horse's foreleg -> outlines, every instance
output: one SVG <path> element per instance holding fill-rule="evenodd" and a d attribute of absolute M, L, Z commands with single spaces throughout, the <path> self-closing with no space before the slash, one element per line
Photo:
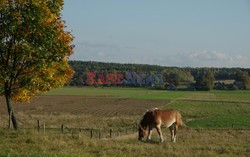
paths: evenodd
<path fill-rule="evenodd" d="M 160 125 L 158 125 L 157 124 L 156 129 L 160 137 L 160 141 L 163 142 L 164 140 L 161 130 Z"/>
<path fill-rule="evenodd" d="M 152 127 L 149 127 L 149 130 L 147 140 L 151 140 L 152 132 Z"/>

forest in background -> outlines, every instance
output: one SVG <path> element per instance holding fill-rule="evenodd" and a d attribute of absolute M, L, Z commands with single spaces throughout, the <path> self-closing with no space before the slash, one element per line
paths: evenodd
<path fill-rule="evenodd" d="M 163 78 L 164 84 L 155 86 L 154 87 L 161 88 L 167 88 L 167 85 L 172 84 L 176 86 L 180 86 L 184 84 L 187 85 L 186 88 L 192 86 L 198 90 L 210 90 L 214 88 L 218 82 L 221 83 L 222 88 L 226 88 L 224 89 L 230 88 L 234 89 L 238 88 L 247 89 L 250 87 L 250 78 L 249 76 L 250 72 L 250 68 L 206 68 L 176 67 L 170 67 L 157 65 L 137 64 L 108 63 L 91 61 L 69 61 L 69 63 L 74 70 L 76 72 L 68 85 L 73 86 L 82 86 L 86 85 L 87 76 L 86 72 L 94 72 L 98 74 L 103 74 L 105 77 L 107 73 L 122 74 L 126 77 L 126 72 L 135 72 L 138 74 L 162 74 Z M 243 85 L 241 87 L 232 86 L 239 82 Z M 151 84 L 150 87 L 153 87 Z"/>

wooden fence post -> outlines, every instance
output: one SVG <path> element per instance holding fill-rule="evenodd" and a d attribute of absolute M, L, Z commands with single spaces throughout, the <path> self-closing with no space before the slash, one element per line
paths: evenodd
<path fill-rule="evenodd" d="M 101 130 L 99 130 L 99 139 L 101 139 Z"/>
<path fill-rule="evenodd" d="M 46 127 L 45 122 L 43 122 L 43 132 L 45 135 L 45 131 Z"/>
<path fill-rule="evenodd" d="M 63 135 L 64 131 L 64 124 L 61 124 L 61 132 Z"/>
<path fill-rule="evenodd" d="M 112 129 L 110 129 L 110 138 L 112 138 Z"/>
<path fill-rule="evenodd" d="M 37 131 L 40 132 L 40 122 L 41 121 L 37 120 Z"/>
<path fill-rule="evenodd" d="M 93 138 L 93 129 L 91 129 L 90 134 L 90 138 Z"/>

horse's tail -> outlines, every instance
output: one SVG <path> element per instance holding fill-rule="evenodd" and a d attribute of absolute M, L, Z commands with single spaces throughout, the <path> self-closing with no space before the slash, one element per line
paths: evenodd
<path fill-rule="evenodd" d="M 176 118 L 176 122 L 177 126 L 183 126 L 184 124 L 182 120 L 182 116 L 181 116 L 180 112 L 177 111 Z"/>
<path fill-rule="evenodd" d="M 176 122 L 177 126 L 178 126 L 189 129 L 191 128 L 185 124 L 182 120 L 182 116 L 181 116 L 180 112 L 177 112 L 176 118 Z"/>

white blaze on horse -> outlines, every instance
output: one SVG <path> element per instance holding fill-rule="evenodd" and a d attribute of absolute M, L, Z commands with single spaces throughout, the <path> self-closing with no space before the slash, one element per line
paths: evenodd
<path fill-rule="evenodd" d="M 146 136 L 147 132 L 147 127 L 148 129 L 148 135 L 147 139 L 149 140 L 151 139 L 152 131 L 153 128 L 157 128 L 156 129 L 160 137 L 160 141 L 162 142 L 164 141 L 161 129 L 161 126 L 165 126 L 165 127 L 169 128 L 169 129 L 171 133 L 171 140 L 172 142 L 176 142 L 176 135 L 178 127 L 183 125 L 181 124 L 183 124 L 180 112 L 176 110 L 161 110 L 157 108 L 156 107 L 155 109 L 148 111 L 144 114 L 139 124 L 138 131 L 138 140 L 142 141 L 145 136 Z"/>

